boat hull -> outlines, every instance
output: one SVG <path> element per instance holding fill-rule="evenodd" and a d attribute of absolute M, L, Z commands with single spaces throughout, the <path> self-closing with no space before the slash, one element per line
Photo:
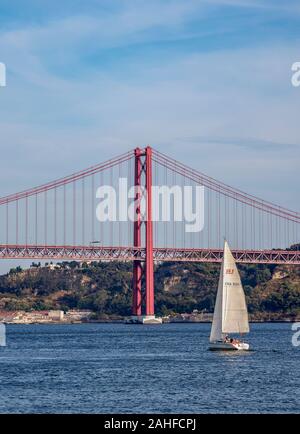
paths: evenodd
<path fill-rule="evenodd" d="M 248 351 L 249 349 L 249 344 L 244 342 L 238 342 L 234 343 L 228 342 L 223 342 L 219 341 L 221 342 L 211 342 L 209 346 L 209 350 L 214 351 Z"/>
<path fill-rule="evenodd" d="M 144 324 L 149 325 L 147 324 L 154 325 L 158 325 L 162 324 L 162 318 L 160 317 L 156 317 L 153 315 L 146 315 L 144 316 L 132 316 L 132 317 L 125 320 L 125 324 Z"/>

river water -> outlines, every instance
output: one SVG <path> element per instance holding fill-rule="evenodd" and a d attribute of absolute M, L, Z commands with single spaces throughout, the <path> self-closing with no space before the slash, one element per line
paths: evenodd
<path fill-rule="evenodd" d="M 293 347 L 291 324 L 252 324 L 248 340 L 253 351 L 247 352 L 221 353 L 207 351 L 210 324 L 167 324 L 155 326 L 112 324 L 44 325 L 7 325 L 7 347 L 0 347 L 0 413 L 195 413 L 219 412 L 226 413 L 258 413 L 299 412 L 300 408 L 300 347 Z"/>

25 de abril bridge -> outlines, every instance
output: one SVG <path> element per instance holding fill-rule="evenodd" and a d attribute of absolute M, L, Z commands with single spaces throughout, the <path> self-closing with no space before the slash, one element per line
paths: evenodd
<path fill-rule="evenodd" d="M 236 262 L 251 263 L 300 264 L 300 251 L 297 246 L 300 240 L 300 213 L 256 197 L 218 181 L 149 147 L 136 149 L 81 171 L 18 193 L 0 197 L 0 259 L 21 259 L 99 261 L 133 261 L 133 292 L 132 313 L 136 316 L 144 315 L 154 316 L 154 263 L 159 261 L 222 262 L 224 237 L 230 243 Z M 194 203 L 201 186 L 202 201 L 200 209 L 187 210 L 186 203 L 190 205 Z M 187 230 L 187 225 L 191 225 L 201 213 L 201 228 Z M 96 209 L 102 202 L 102 213 L 106 216 L 100 220 Z M 153 202 L 154 190 L 160 199 Z"/>

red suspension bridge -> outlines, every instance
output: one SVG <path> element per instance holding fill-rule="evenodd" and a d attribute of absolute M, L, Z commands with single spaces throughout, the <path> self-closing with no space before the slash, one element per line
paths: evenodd
<path fill-rule="evenodd" d="M 0 259 L 34 259 L 95 261 L 99 260 L 116 261 L 133 261 L 133 314 L 140 316 L 144 310 L 145 315 L 154 315 L 154 261 L 220 262 L 222 258 L 222 248 L 224 236 L 229 242 L 238 263 L 300 264 L 300 250 L 292 246 L 300 242 L 300 217 L 299 213 L 258 198 L 209 177 L 147 146 L 143 149 L 138 148 L 98 165 L 46 184 L 0 198 Z M 174 190 L 185 191 L 186 186 L 195 187 L 204 186 L 204 201 L 202 208 L 204 222 L 203 231 L 187 232 L 184 222 L 176 217 Z M 120 179 L 126 180 L 127 189 L 133 188 L 134 221 L 130 221 L 121 210 L 119 216 L 113 206 L 108 213 L 108 218 L 100 222 L 95 215 L 100 196 L 97 189 L 102 186 L 110 186 L 120 193 Z M 153 186 L 166 186 L 169 193 L 168 199 L 175 204 L 166 218 L 153 220 Z M 196 198 L 194 189 L 190 197 L 190 203 Z M 179 206 L 184 209 L 184 203 L 179 201 Z"/>

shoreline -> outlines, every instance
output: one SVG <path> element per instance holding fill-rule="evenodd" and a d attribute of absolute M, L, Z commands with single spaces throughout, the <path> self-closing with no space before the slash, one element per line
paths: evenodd
<path fill-rule="evenodd" d="M 0 321 L 0 324 L 9 325 L 71 325 L 94 324 L 113 324 L 136 325 L 142 325 L 140 324 L 126 324 L 124 320 L 94 320 L 92 321 L 84 321 L 70 322 L 64 321 L 58 322 L 52 321 L 46 322 L 48 321 L 34 322 L 4 322 Z M 300 322 L 300 320 L 281 319 L 283 320 L 255 320 L 249 321 L 249 324 L 278 323 L 295 323 Z M 166 321 L 159 325 L 172 324 L 180 324 L 184 325 L 191 324 L 211 324 L 213 321 Z"/>

